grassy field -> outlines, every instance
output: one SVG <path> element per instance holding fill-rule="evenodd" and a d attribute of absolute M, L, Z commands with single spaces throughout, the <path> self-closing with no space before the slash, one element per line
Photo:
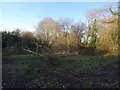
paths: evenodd
<path fill-rule="evenodd" d="M 117 66 L 119 61 L 117 56 L 83 56 L 79 55 L 67 56 L 54 56 L 55 58 L 56 59 L 52 61 L 48 60 L 47 59 L 46 57 L 29 55 L 16 55 L 14 56 L 3 56 L 3 87 L 14 87 L 37 88 L 61 88 L 78 88 L 97 87 L 109 87 L 107 88 L 114 87 L 118 87 L 118 75 Z"/>

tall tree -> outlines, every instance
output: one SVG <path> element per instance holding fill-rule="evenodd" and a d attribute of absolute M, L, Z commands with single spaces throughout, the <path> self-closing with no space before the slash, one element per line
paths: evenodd
<path fill-rule="evenodd" d="M 90 35 L 91 27 L 88 21 L 88 25 L 86 33 L 86 39 L 85 43 L 86 47 L 88 46 Z"/>
<path fill-rule="evenodd" d="M 73 22 L 73 20 L 69 18 L 60 18 L 59 22 L 62 28 L 63 35 L 65 35 L 66 41 L 66 47 L 69 52 L 69 47 L 70 49 L 69 45 L 70 47 L 70 42 L 69 38 L 70 38 L 69 34 L 71 29 L 71 26 Z"/>
<path fill-rule="evenodd" d="M 88 9 L 86 17 L 88 21 L 88 28 L 86 34 L 87 35 L 86 38 L 86 42 L 87 46 L 95 46 L 93 47 L 97 46 L 95 44 L 97 39 L 97 35 L 98 29 L 96 28 L 100 27 L 99 20 L 101 19 L 102 9 L 100 8 L 94 8 L 89 10 Z"/>
<path fill-rule="evenodd" d="M 94 19 L 92 26 L 92 30 L 90 38 L 90 46 L 95 47 L 96 47 L 97 32 L 96 23 L 96 19 Z"/>
<path fill-rule="evenodd" d="M 97 44 L 97 49 L 101 49 L 103 51 L 107 51 L 107 53 L 112 54 L 117 54 L 118 50 L 118 30 L 119 32 L 118 25 L 118 20 L 119 12 L 117 11 L 117 7 L 115 6 L 114 8 L 110 6 L 111 7 L 107 7 L 103 9 L 102 14 L 103 14 L 101 20 L 100 18 L 100 23 L 104 25 L 104 27 L 99 29 L 98 34 L 99 36 Z"/>
<path fill-rule="evenodd" d="M 84 33 L 83 32 L 85 31 L 86 27 L 84 23 L 80 22 L 77 22 L 79 23 L 75 23 L 74 26 L 73 24 L 71 29 L 73 30 L 73 31 L 75 35 L 78 40 L 77 45 L 79 48 L 80 44 L 82 44 L 84 36 Z"/>
<path fill-rule="evenodd" d="M 55 38 L 59 37 L 60 27 L 58 23 L 56 21 L 49 17 L 45 18 L 38 24 L 38 25 L 36 29 L 36 32 L 37 38 L 41 38 L 43 41 L 47 41 L 49 45 L 52 44 L 55 39 Z"/>

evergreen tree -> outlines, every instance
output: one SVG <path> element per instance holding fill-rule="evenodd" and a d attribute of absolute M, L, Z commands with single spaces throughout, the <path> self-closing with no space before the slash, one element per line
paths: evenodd
<path fill-rule="evenodd" d="M 97 47 L 96 46 L 97 32 L 96 23 L 96 19 L 94 19 L 92 26 L 92 30 L 90 40 L 90 44 L 89 45 L 93 47 Z"/>

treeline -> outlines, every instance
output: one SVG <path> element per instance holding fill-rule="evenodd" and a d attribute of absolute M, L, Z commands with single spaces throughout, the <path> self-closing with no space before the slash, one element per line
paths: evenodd
<path fill-rule="evenodd" d="M 17 54 L 26 54 L 30 53 L 35 54 L 52 53 L 61 54 L 69 54 L 74 53 L 72 54 L 78 53 L 76 54 L 93 55 L 116 55 L 118 52 L 118 19 L 117 19 L 119 14 L 116 10 L 116 8 L 94 8 L 96 9 L 89 10 L 87 15 L 87 19 L 88 23 L 79 22 L 75 23 L 74 23 L 72 19 L 68 18 L 61 18 L 57 21 L 49 17 L 45 18 L 41 21 L 39 23 L 37 27 L 35 32 L 23 32 L 18 29 L 14 30 L 16 31 L 9 32 L 3 31 L 2 33 L 2 44 L 3 52 L 10 54 L 16 53 Z"/>

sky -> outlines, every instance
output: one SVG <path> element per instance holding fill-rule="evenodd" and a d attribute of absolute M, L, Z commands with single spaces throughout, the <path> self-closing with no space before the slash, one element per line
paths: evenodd
<path fill-rule="evenodd" d="M 1 2 L 0 5 L 0 31 L 3 30 L 11 31 L 16 29 L 17 28 L 18 28 L 24 31 L 35 31 L 35 29 L 39 22 L 42 20 L 46 17 L 50 17 L 54 19 L 55 20 L 59 20 L 61 17 L 66 18 L 66 17 L 70 18 L 74 20 L 74 22 L 80 22 L 78 21 L 86 22 L 86 18 L 85 17 L 86 11 L 93 8 L 102 7 L 108 4 L 108 2 L 75 2 L 77 3 L 71 2 Z"/>

